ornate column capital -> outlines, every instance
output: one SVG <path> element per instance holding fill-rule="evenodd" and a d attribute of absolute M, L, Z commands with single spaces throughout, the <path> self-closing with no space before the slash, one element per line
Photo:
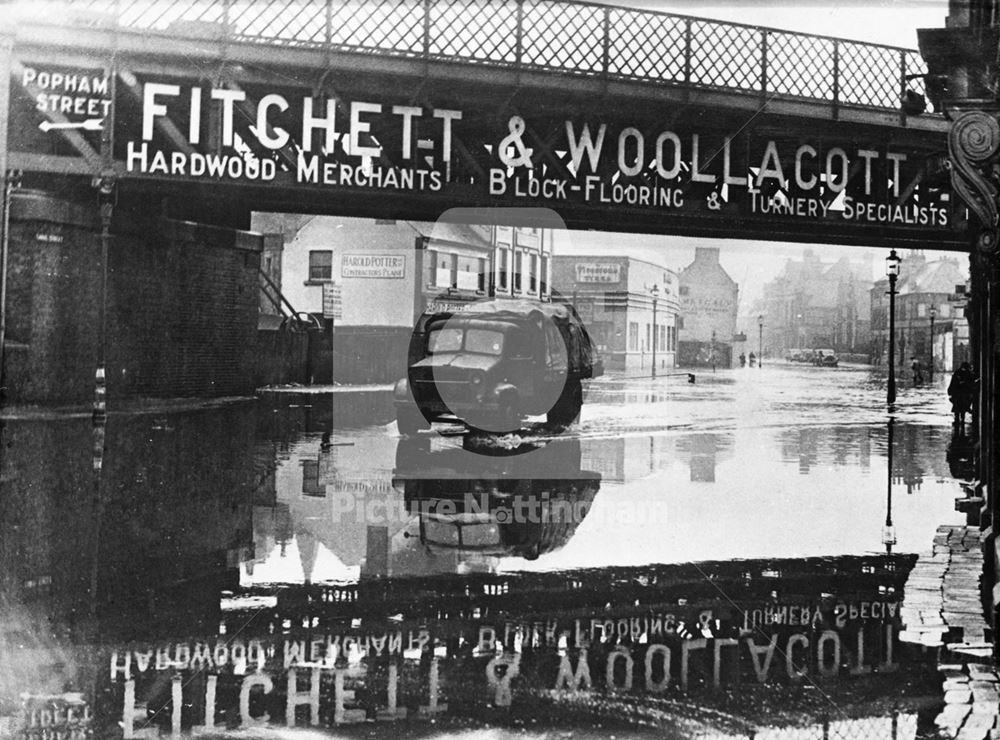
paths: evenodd
<path fill-rule="evenodd" d="M 977 250 L 991 256 L 996 255 L 998 250 L 998 199 L 1000 192 L 996 160 L 1000 145 L 1000 123 L 995 115 L 982 111 L 975 110 L 963 112 L 953 123 L 948 135 L 949 155 L 952 166 L 951 179 L 953 190 L 973 212 L 980 222 L 981 230 L 975 241 Z"/>

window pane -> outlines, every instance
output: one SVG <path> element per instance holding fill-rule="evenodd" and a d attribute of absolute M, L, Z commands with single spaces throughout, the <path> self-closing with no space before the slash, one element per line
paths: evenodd
<path fill-rule="evenodd" d="M 310 251 L 309 256 L 309 280 L 328 280 L 332 279 L 332 251 Z"/>
<path fill-rule="evenodd" d="M 471 329 L 466 332 L 465 341 L 465 349 L 470 352 L 494 355 L 498 356 L 502 353 L 503 343 L 503 333 L 489 330 Z"/>
<path fill-rule="evenodd" d="M 443 352 L 457 352 L 462 346 L 463 333 L 461 329 L 455 328 L 445 328 L 431 331 L 428 340 L 428 353 L 432 354 Z"/>

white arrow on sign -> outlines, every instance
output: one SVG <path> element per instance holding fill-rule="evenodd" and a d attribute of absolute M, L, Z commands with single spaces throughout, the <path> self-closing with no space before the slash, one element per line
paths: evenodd
<path fill-rule="evenodd" d="M 44 121 L 38 125 L 43 132 L 60 129 L 81 129 L 91 131 L 98 131 L 103 129 L 103 119 L 86 119 L 88 120 L 77 122 L 58 122 Z"/>

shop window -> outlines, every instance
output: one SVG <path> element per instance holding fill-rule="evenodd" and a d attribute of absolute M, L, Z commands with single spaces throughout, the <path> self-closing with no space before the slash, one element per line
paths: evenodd
<path fill-rule="evenodd" d="M 629 322 L 628 335 L 628 347 L 629 351 L 638 351 L 638 340 L 639 326 L 638 322 Z"/>
<path fill-rule="evenodd" d="M 452 285 L 451 255 L 445 254 L 437 254 L 437 261 L 436 277 L 434 285 L 438 287 L 447 287 Z"/>
<path fill-rule="evenodd" d="M 436 274 L 438 254 L 432 250 L 427 250 L 424 263 L 427 266 L 425 279 L 428 286 L 436 286 L 437 284 Z"/>
<path fill-rule="evenodd" d="M 501 248 L 499 251 L 499 261 L 498 276 L 497 280 L 499 289 L 506 292 L 508 288 L 509 250 L 505 248 Z"/>
<path fill-rule="evenodd" d="M 466 291 L 473 291 L 477 290 L 480 283 L 479 270 L 480 262 L 477 258 L 467 257 L 460 257 L 456 255 L 457 262 L 456 287 L 461 290 Z"/>

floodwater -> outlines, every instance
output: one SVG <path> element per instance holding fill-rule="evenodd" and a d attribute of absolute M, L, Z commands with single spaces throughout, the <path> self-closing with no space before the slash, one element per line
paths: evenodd
<path fill-rule="evenodd" d="M 967 440 L 954 439 L 943 384 L 901 388 L 896 410 L 886 413 L 884 380 L 857 366 L 828 369 L 776 363 L 769 367 L 657 378 L 601 378 L 590 384 L 580 422 L 559 435 L 529 421 L 517 435 L 478 437 L 442 428 L 405 439 L 396 433 L 390 392 L 269 393 L 255 400 L 115 412 L 97 429 L 88 418 L 20 416 L 4 420 L 0 513 L 0 735 L 108 737 L 163 735 L 449 737 L 913 737 L 927 733 L 940 700 L 932 653 L 899 640 L 906 579 L 919 554 L 929 552 L 937 526 L 965 521 L 953 505 L 967 467 Z"/>

